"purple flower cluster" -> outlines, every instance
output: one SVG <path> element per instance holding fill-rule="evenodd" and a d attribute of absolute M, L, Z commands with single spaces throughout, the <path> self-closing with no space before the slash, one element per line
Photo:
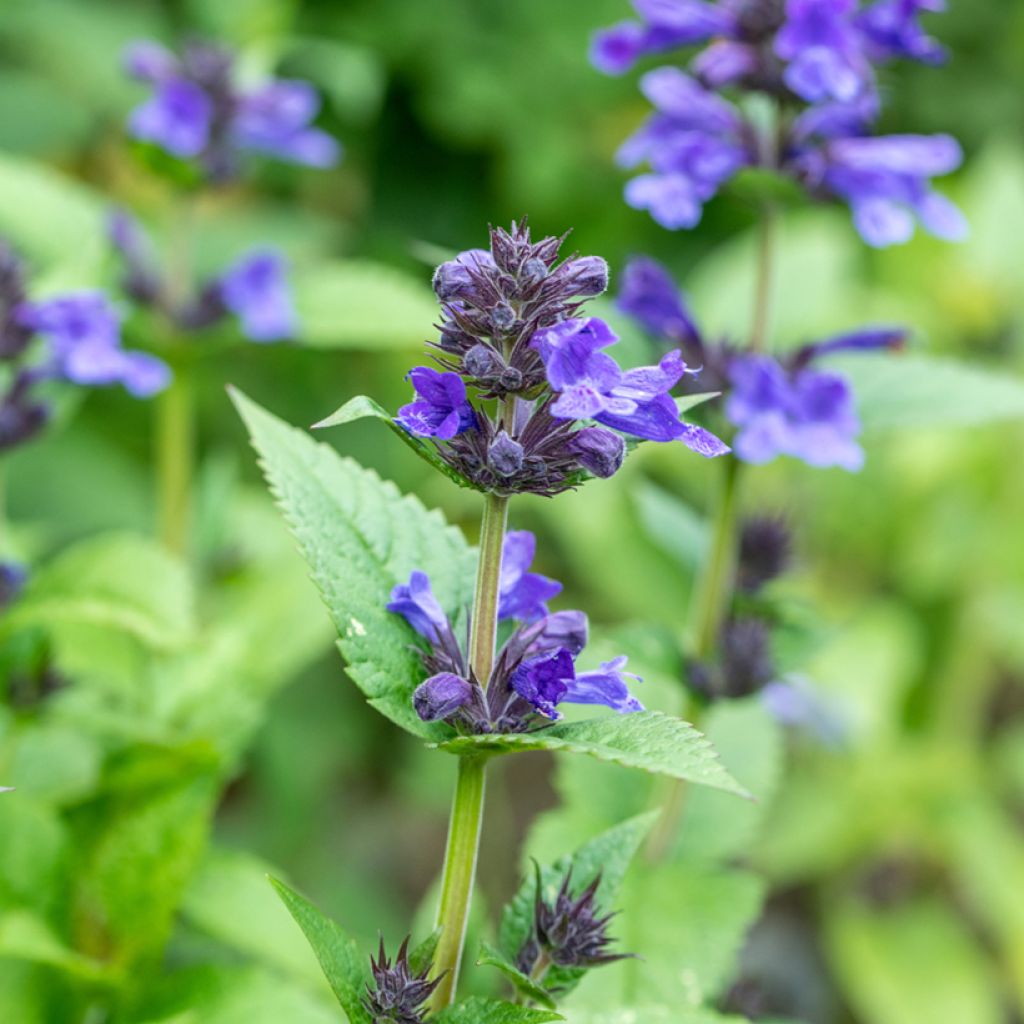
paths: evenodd
<path fill-rule="evenodd" d="M 119 315 L 103 292 L 85 291 L 34 301 L 28 299 L 22 263 L 6 243 L 0 242 L 0 365 L 4 366 L 3 384 L 0 388 L 0 451 L 8 450 L 35 437 L 49 421 L 50 408 L 39 390 L 49 381 L 60 380 L 87 387 L 121 385 L 137 398 L 149 397 L 166 387 L 170 374 L 164 363 L 148 353 L 128 351 L 122 346 Z"/>
<path fill-rule="evenodd" d="M 546 602 L 561 592 L 561 583 L 529 571 L 536 542 L 529 532 L 513 531 L 507 535 L 503 548 L 500 584 L 499 620 L 512 622 L 516 626 L 499 653 L 490 680 L 477 680 L 468 665 L 449 618 L 433 594 L 428 576 L 421 572 L 413 572 L 408 583 L 394 587 L 387 610 L 402 616 L 430 646 L 421 654 L 430 677 L 416 689 L 413 699 L 417 713 L 426 721 L 445 721 L 473 733 L 523 732 L 540 719 L 559 720 L 559 705 L 565 702 L 606 706 L 622 713 L 642 710 L 642 705 L 630 694 L 627 680 L 638 678 L 624 671 L 626 657 L 604 663 L 598 671 L 577 672 L 575 662 L 587 643 L 588 625 L 586 616 L 580 611 L 549 612 Z"/>
<path fill-rule="evenodd" d="M 932 188 L 932 179 L 953 172 L 963 159 L 959 145 L 950 136 L 869 135 L 880 113 L 875 67 L 900 58 L 937 64 L 945 52 L 920 26 L 922 12 L 943 10 L 943 0 L 769 0 L 633 0 L 641 21 L 623 23 L 597 35 L 591 57 L 597 68 L 614 75 L 628 70 L 639 58 L 685 47 L 702 46 L 685 71 L 675 67 L 660 67 L 643 76 L 640 87 L 656 111 L 620 151 L 618 161 L 627 169 L 646 164 L 651 168 L 626 184 L 626 200 L 669 229 L 691 228 L 700 221 L 704 205 L 743 167 L 764 168 L 793 178 L 814 198 L 841 200 L 850 206 L 858 231 L 871 246 L 883 247 L 908 241 L 918 223 L 940 239 L 959 240 L 967 233 L 961 212 Z M 785 114 L 768 130 L 720 93 L 724 91 L 768 93 Z"/>
<path fill-rule="evenodd" d="M 123 264 L 122 287 L 127 295 L 141 305 L 157 309 L 182 331 L 195 331 L 213 326 L 233 314 L 243 335 L 253 342 L 274 342 L 292 337 L 298 328 L 287 277 L 287 262 L 281 253 L 271 248 L 256 249 L 244 255 L 221 274 L 200 284 L 195 293 L 181 299 L 161 272 L 150 243 L 139 223 L 122 209 L 111 214 L 108 230 L 109 237 Z"/>
<path fill-rule="evenodd" d="M 840 373 L 817 368 L 818 359 L 839 352 L 895 349 L 904 345 L 906 330 L 879 326 L 803 346 L 781 358 L 739 350 L 727 343 L 711 344 L 704 341 L 684 299 L 665 267 L 648 258 L 632 259 L 623 276 L 624 285 L 617 301 L 618 308 L 641 324 L 651 335 L 668 344 L 682 344 L 688 357 L 705 367 L 705 377 L 714 389 L 726 392 L 725 415 L 738 430 L 733 443 L 736 456 L 749 463 L 765 463 L 781 455 L 793 456 L 816 468 L 836 466 L 852 471 L 862 468 L 864 455 L 857 441 L 861 428 L 849 382 Z"/>
<path fill-rule="evenodd" d="M 198 161 L 208 179 L 220 182 L 236 173 L 241 153 L 256 152 L 284 161 L 316 167 L 331 167 L 339 158 L 342 149 L 331 136 L 311 125 L 321 105 L 316 91 L 304 81 L 272 80 L 248 87 L 238 83 L 234 56 L 223 48 L 200 42 L 185 46 L 180 57 L 154 41 L 132 43 L 125 52 L 124 65 L 129 75 L 152 86 L 152 95 L 131 113 L 127 127 L 132 137 L 157 146 L 177 159 Z"/>
<path fill-rule="evenodd" d="M 597 257 L 574 257 L 557 262 L 561 239 L 551 237 L 534 244 L 525 225 L 513 225 L 512 231 L 492 230 L 490 251 L 470 250 L 437 268 L 433 287 L 443 306 L 439 339 L 433 346 L 441 370 L 420 366 L 409 373 L 416 399 L 399 410 L 396 421 L 415 436 L 432 439 L 442 457 L 464 478 L 479 489 L 508 495 L 524 491 L 552 495 L 576 485 L 587 475 L 609 477 L 619 469 L 625 455 L 625 437 L 663 442 L 678 440 L 704 456 L 722 455 L 729 449 L 704 429 L 682 422 L 670 392 L 688 371 L 679 351 L 667 354 L 658 365 L 624 371 L 607 351 L 618 339 L 604 321 L 580 315 L 581 303 L 607 289 L 608 274 L 605 262 Z M 497 399 L 501 407 L 492 414 L 487 407 Z"/>

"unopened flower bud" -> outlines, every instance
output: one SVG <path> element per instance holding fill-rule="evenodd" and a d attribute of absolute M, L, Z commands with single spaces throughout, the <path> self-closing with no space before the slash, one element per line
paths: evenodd
<path fill-rule="evenodd" d="M 477 378 L 490 378 L 501 374 L 505 367 L 504 359 L 489 345 L 482 343 L 477 343 L 467 352 L 463 359 L 463 368 L 467 374 Z"/>
<path fill-rule="evenodd" d="M 516 368 L 511 366 L 506 366 L 499 376 L 498 383 L 506 392 L 513 392 L 517 391 L 522 387 L 523 379 L 522 372 Z"/>
<path fill-rule="evenodd" d="M 440 673 L 429 678 L 416 689 L 413 695 L 413 705 L 420 718 L 428 722 L 446 720 L 471 702 L 473 695 L 472 685 L 465 679 L 452 673 Z"/>
<path fill-rule="evenodd" d="M 598 478 L 608 478 L 614 475 L 622 465 L 625 454 L 625 443 L 620 435 L 601 427 L 587 427 L 576 432 L 571 438 L 571 446 L 583 468 Z"/>
<path fill-rule="evenodd" d="M 491 320 L 496 330 L 505 331 L 512 327 L 516 319 L 516 315 L 514 309 L 506 303 L 500 303 L 493 308 L 491 312 Z"/>
<path fill-rule="evenodd" d="M 477 288 L 474 276 L 485 270 L 494 268 L 494 262 L 490 254 L 484 250 L 477 250 L 462 252 L 456 259 L 445 262 L 438 266 L 435 272 L 432 283 L 436 296 L 443 302 L 449 302 L 460 299 L 470 299 L 476 296 Z"/>
<path fill-rule="evenodd" d="M 520 274 L 520 278 L 523 284 L 527 286 L 532 286 L 547 278 L 549 271 L 547 266 L 542 259 L 534 257 L 526 261 L 523 266 Z"/>
<path fill-rule="evenodd" d="M 521 444 L 511 438 L 505 430 L 501 430 L 488 449 L 488 465 L 498 475 L 507 478 L 515 475 L 523 468 L 524 450 Z"/>
<path fill-rule="evenodd" d="M 594 297 L 602 294 L 607 290 L 609 282 L 609 271 L 607 263 L 603 258 L 596 256 L 585 256 L 572 261 L 568 266 L 573 284 L 573 294 L 580 297 Z"/>
<path fill-rule="evenodd" d="M 536 636 L 531 639 L 525 654 L 525 658 L 531 658 L 550 650 L 561 648 L 567 649 L 575 657 L 585 648 L 588 637 L 588 620 L 585 613 L 575 610 L 566 610 L 550 614 L 541 619 L 535 624 Z"/>

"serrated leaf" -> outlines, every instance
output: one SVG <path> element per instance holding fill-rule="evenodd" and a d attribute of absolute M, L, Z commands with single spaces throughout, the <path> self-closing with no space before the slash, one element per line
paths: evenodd
<path fill-rule="evenodd" d="M 648 711 L 555 725 L 538 731 L 518 734 L 461 736 L 439 743 L 440 748 L 455 754 L 488 753 L 497 754 L 534 750 L 559 751 L 582 754 L 603 760 L 727 791 L 745 797 L 751 795 L 732 778 L 720 762 L 709 741 L 688 723 L 660 712 Z"/>
<path fill-rule="evenodd" d="M 433 446 L 404 429 L 386 410 L 375 401 L 367 396 L 357 396 L 346 403 L 330 416 L 313 425 L 313 429 L 323 429 L 356 421 L 365 418 L 376 418 L 381 420 L 419 457 L 460 486 L 469 489 L 480 490 L 476 485 L 459 473 L 444 461 Z"/>
<path fill-rule="evenodd" d="M 411 696 L 424 674 L 414 649 L 415 635 L 401 617 L 385 611 L 390 589 L 417 568 L 429 574 L 438 601 L 453 615 L 470 604 L 476 557 L 459 532 L 446 524 L 439 512 L 427 510 L 414 496 L 403 496 L 393 485 L 273 416 L 236 391 L 232 397 L 246 423 L 272 490 L 292 530 L 340 635 L 339 646 L 346 660 L 348 673 L 375 708 L 414 735 L 437 740 L 446 728 L 422 722 L 412 709 Z"/>
<path fill-rule="evenodd" d="M 658 1004 L 595 1010 L 573 1009 L 571 1019 L 574 1024 L 747 1024 L 747 1018 L 730 1015 L 723 1015 L 710 1010 L 681 1008 L 677 1005 L 667 1006 Z"/>
<path fill-rule="evenodd" d="M 178 651 L 192 640 L 195 632 L 194 599 L 185 567 L 154 542 L 128 533 L 88 539 L 72 546 L 35 574 L 22 600 L 5 616 L 0 631 L 7 633 L 29 627 L 50 627 L 60 624 L 82 624 L 127 633 L 155 651 Z"/>
<path fill-rule="evenodd" d="M 534 1009 L 499 1001 L 476 998 L 472 998 L 464 1002 L 446 1008 L 431 1019 L 436 1024 L 544 1024 L 565 1019 L 559 1014 L 551 1010 Z"/>
<path fill-rule="evenodd" d="M 501 972 L 512 984 L 521 995 L 548 1008 L 555 1009 L 555 1003 L 547 991 L 513 964 L 502 951 L 488 943 L 483 942 L 477 961 L 477 966 L 492 966 Z"/>
<path fill-rule="evenodd" d="M 426 970 L 432 965 L 434 957 L 441 935 L 442 929 L 438 927 L 421 943 L 411 950 L 408 956 L 411 974 L 416 975 Z"/>
<path fill-rule="evenodd" d="M 835 357 L 827 363 L 841 371 L 851 381 L 862 421 L 866 430 L 885 430 L 914 427 L 963 427 L 1024 418 L 1024 380 L 1009 375 L 1005 369 L 992 370 L 950 359 L 919 355 L 871 355 Z"/>
<path fill-rule="evenodd" d="M 437 303 L 427 285 L 392 267 L 367 261 L 319 261 L 295 268 L 292 279 L 302 342 L 320 348 L 366 349 L 376 352 L 383 348 L 416 349 L 433 333 L 433 324 L 438 317 Z"/>
<path fill-rule="evenodd" d="M 597 893 L 597 902 L 602 912 L 609 913 L 616 909 L 614 905 L 628 867 L 657 817 L 659 812 L 650 812 L 633 818 L 605 832 L 586 843 L 573 853 L 540 868 L 540 882 L 545 900 L 552 902 L 568 872 L 572 872 L 574 894 L 580 892 L 600 874 L 601 881 Z M 529 872 L 509 904 L 504 909 L 499 930 L 499 949 L 491 952 L 504 957 L 506 974 L 515 981 L 514 975 L 520 974 L 514 965 L 519 952 L 533 931 L 535 901 L 537 893 L 537 877 L 535 872 Z M 545 977 L 544 987 L 561 993 L 570 991 L 584 975 L 584 970 L 553 967 Z"/>
<path fill-rule="evenodd" d="M 283 883 L 271 877 L 271 883 L 308 940 L 337 999 L 347 1015 L 351 1024 L 373 1024 L 362 1003 L 367 977 L 366 964 L 355 943 L 334 921 L 324 915 L 314 906 Z"/>

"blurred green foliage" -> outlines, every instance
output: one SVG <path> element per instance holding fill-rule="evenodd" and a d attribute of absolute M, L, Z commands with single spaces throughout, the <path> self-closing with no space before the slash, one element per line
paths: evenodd
<path fill-rule="evenodd" d="M 363 946 L 405 934 L 440 865 L 453 767 L 376 717 L 343 674 L 328 618 L 260 484 L 223 386 L 232 382 L 291 423 L 310 424 L 361 392 L 394 409 L 434 316 L 428 266 L 448 250 L 481 244 L 484 226 L 528 212 L 541 232 L 574 229 L 572 244 L 620 266 L 630 252 L 661 256 L 684 278 L 698 317 L 713 336 L 747 327 L 752 210 L 739 192 L 714 202 L 697 232 L 669 235 L 623 204 L 613 150 L 644 113 L 632 79 L 605 80 L 586 65 L 589 32 L 626 15 L 626 0 L 413 0 L 7 1 L 0 24 L 0 232 L 25 252 L 41 290 L 113 283 L 101 225 L 108 202 L 135 207 L 160 239 L 173 216 L 165 191 L 130 158 L 119 127 L 139 92 L 118 70 L 118 50 L 132 38 L 209 34 L 243 47 L 247 64 L 313 79 L 325 95 L 324 123 L 346 142 L 346 162 L 327 175 L 269 166 L 203 204 L 198 219 L 200 269 L 212 269 L 256 242 L 280 244 L 293 261 L 304 344 L 265 348 L 212 336 L 198 378 L 202 455 L 197 531 L 201 573 L 187 573 L 152 544 L 151 408 L 111 391 L 67 401 L 50 435 L 7 461 L 7 549 L 34 565 L 27 598 L 0 625 L 0 781 L 19 789 L 0 798 L 0 1020 L 227 1023 L 336 1020 L 313 955 L 263 879 L 269 869 L 309 891 Z M 881 318 L 914 326 L 913 350 L 905 359 L 850 361 L 868 431 L 869 467 L 856 478 L 783 462 L 749 475 L 745 505 L 783 512 L 798 530 L 799 568 L 772 596 L 783 623 L 778 654 L 787 669 L 810 678 L 848 728 L 839 749 L 779 733 L 756 703 L 717 711 L 708 727 L 728 768 L 762 800 L 738 811 L 722 793 L 694 793 L 673 862 L 628 878 L 620 902 L 634 908 L 623 943 L 645 944 L 645 960 L 599 971 L 574 995 L 570 1020 L 612 1024 L 623 996 L 681 1006 L 732 1006 L 824 1024 L 992 1024 L 1024 1015 L 1024 563 L 1020 328 L 1024 313 L 1024 4 L 1017 0 L 953 2 L 938 31 L 955 55 L 948 69 L 904 68 L 886 77 L 887 129 L 954 132 L 967 145 L 967 168 L 951 187 L 972 220 L 972 239 L 955 249 L 925 239 L 886 254 L 865 253 L 842 210 L 796 209 L 786 216 L 773 335 L 784 346 Z M 521 501 L 516 524 L 539 532 L 543 570 L 566 581 L 566 604 L 589 610 L 608 650 L 629 650 L 651 707 L 680 711 L 676 646 L 716 484 L 707 466 L 674 451 L 643 449 L 617 479 L 559 499 Z M 477 939 L 520 880 L 519 836 L 532 821 L 528 853 L 550 861 L 649 805 L 652 784 L 612 766 L 532 756 L 494 774 Z M 474 533 L 477 497 L 434 475 L 376 422 L 345 426 L 330 442 Z M 494 992 L 490 972 L 470 971 L 469 985 Z M 138 317 L 126 329 L 144 345 L 150 325 Z M 644 342 L 621 323 L 624 342 L 642 355 Z"/>

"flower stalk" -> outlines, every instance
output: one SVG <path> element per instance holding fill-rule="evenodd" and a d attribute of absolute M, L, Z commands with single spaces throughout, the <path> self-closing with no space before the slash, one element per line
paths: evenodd
<path fill-rule="evenodd" d="M 432 1009 L 440 1010 L 454 1001 L 474 888 L 485 797 L 485 758 L 465 755 L 459 759 L 457 779 L 451 814 L 437 924 L 441 931 L 434 962 L 435 976 L 441 979 L 431 998 Z M 508 498 L 490 493 L 485 500 L 480 539 L 480 552 L 471 626 L 470 661 L 472 672 L 486 688 L 495 657 L 502 550 L 507 520 Z"/>

